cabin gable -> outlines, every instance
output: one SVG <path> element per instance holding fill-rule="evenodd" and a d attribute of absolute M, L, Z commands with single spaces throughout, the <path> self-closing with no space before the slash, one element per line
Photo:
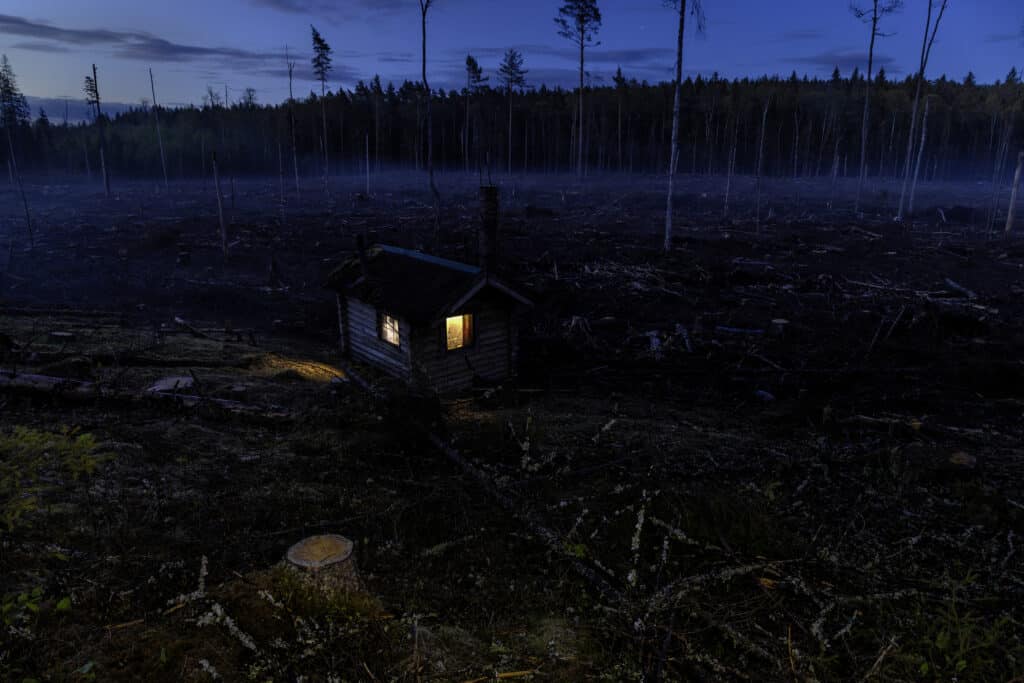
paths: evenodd
<path fill-rule="evenodd" d="M 413 339 L 412 360 L 413 380 L 434 387 L 438 392 L 459 391 L 472 387 L 474 379 L 496 382 L 504 380 L 514 374 L 517 351 L 517 341 L 512 309 L 496 297 L 485 292 L 454 311 L 443 319 L 419 329 Z M 460 318 L 467 315 L 472 318 L 472 337 L 469 343 L 457 349 L 448 349 L 448 318 Z"/>

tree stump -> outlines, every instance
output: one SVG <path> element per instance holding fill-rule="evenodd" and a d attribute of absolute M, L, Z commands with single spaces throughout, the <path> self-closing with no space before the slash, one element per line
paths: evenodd
<path fill-rule="evenodd" d="M 296 572 L 314 587 L 325 593 L 351 592 L 361 590 L 362 585 L 358 575 L 353 554 L 354 543 L 347 538 L 334 534 L 310 536 L 292 546 L 287 552 L 284 565 Z"/>

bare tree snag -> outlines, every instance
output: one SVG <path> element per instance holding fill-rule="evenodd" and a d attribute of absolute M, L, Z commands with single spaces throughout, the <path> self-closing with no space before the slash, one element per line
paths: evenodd
<path fill-rule="evenodd" d="M 8 126 L 6 131 L 9 150 L 9 170 L 11 171 L 12 177 L 16 177 L 20 195 L 26 220 L 26 224 L 30 242 L 30 248 L 34 248 L 34 231 L 21 173 L 17 166 L 10 129 Z"/>
<path fill-rule="evenodd" d="M 285 203 L 284 177 L 283 156 L 283 152 L 281 143 L 278 140 L 278 151 L 279 173 L 279 196 L 282 213 L 282 219 Z"/>
<path fill-rule="evenodd" d="M 294 176 L 296 199 L 300 194 L 298 160 L 296 137 L 296 131 L 294 111 L 294 104 L 293 81 L 295 62 L 289 58 L 288 46 L 285 46 L 285 54 L 286 66 L 288 74 L 289 88 L 288 110 L 289 112 L 289 125 L 291 137 Z"/>
<path fill-rule="evenodd" d="M 870 11 L 851 4 L 851 10 L 856 18 L 870 24 L 871 28 L 871 34 L 869 46 L 868 63 L 861 133 L 860 168 L 855 205 L 855 213 L 859 211 L 863 188 L 867 172 L 867 157 L 871 91 L 873 76 L 874 52 L 876 39 L 882 35 L 879 30 L 879 23 L 882 17 L 898 10 L 903 4 L 902 0 L 887 0 L 883 3 L 879 0 L 872 0 L 872 5 Z"/>
<path fill-rule="evenodd" d="M 924 150 L 927 139 L 927 130 L 930 107 L 930 97 L 926 97 L 924 113 L 922 118 L 921 137 L 911 185 L 908 207 L 908 213 L 913 216 L 916 189 L 924 154 Z"/>
<path fill-rule="evenodd" d="M 223 208 L 223 200 L 219 180 L 218 165 L 215 151 L 212 156 L 212 170 L 217 201 L 218 216 L 220 229 L 220 234 L 223 258 L 226 260 L 228 256 L 227 234 Z"/>
<path fill-rule="evenodd" d="M 767 116 L 771 101 L 770 96 L 765 102 L 762 114 L 761 126 L 758 150 L 758 158 L 756 172 L 756 214 L 755 219 L 757 232 L 760 232 L 760 224 L 761 218 L 760 213 L 761 203 L 762 175 Z"/>
<path fill-rule="evenodd" d="M 155 92 L 155 84 L 152 70 L 150 67 L 149 71 L 151 83 L 152 103 L 155 124 L 158 142 L 165 189 L 167 190 L 169 184 L 165 153 L 160 124 L 158 107 Z"/>
<path fill-rule="evenodd" d="M 727 173 L 724 203 L 723 216 L 728 217 L 730 205 L 730 198 L 733 175 L 735 170 L 738 142 L 738 121 L 734 118 L 732 129 L 732 136 L 727 167 Z"/>
<path fill-rule="evenodd" d="M 902 221 L 904 217 L 904 209 L 914 155 L 914 146 L 918 108 L 926 70 L 931 51 L 941 20 L 948 5 L 948 0 L 928 0 L 927 5 L 926 25 L 924 30 L 921 54 L 914 100 L 911 113 L 911 123 L 908 136 L 906 156 L 904 162 L 904 174 L 897 216 L 897 221 Z M 935 3 L 941 1 L 938 15 L 933 26 L 932 17 Z"/>
<path fill-rule="evenodd" d="M 435 232 L 440 228 L 440 195 L 435 182 L 433 160 L 433 131 L 432 108 L 432 93 L 427 79 L 426 62 L 426 27 L 427 13 L 433 4 L 434 0 L 419 0 L 421 12 L 421 60 L 423 89 L 426 100 L 426 158 L 430 190 L 433 198 L 434 206 Z"/>
<path fill-rule="evenodd" d="M 1018 155 L 1017 164 L 1009 203 L 1007 220 L 1005 230 L 1007 236 L 1011 233 L 1015 220 L 1016 208 L 1021 181 L 1024 170 L 1024 151 L 1020 151 Z"/>
<path fill-rule="evenodd" d="M 85 91 L 87 104 L 91 105 L 94 109 L 99 136 L 100 149 L 101 169 L 103 177 L 105 192 L 105 196 L 110 197 L 110 182 L 108 173 L 105 165 L 104 150 L 105 145 L 104 124 L 101 108 L 101 101 L 98 83 L 98 71 L 96 65 L 92 64 L 92 76 L 87 76 L 85 80 L 84 93 Z"/>

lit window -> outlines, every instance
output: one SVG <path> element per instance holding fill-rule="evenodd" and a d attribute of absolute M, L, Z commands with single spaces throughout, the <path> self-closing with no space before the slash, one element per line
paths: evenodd
<path fill-rule="evenodd" d="M 471 345 L 473 340 L 473 316 L 469 314 L 446 318 L 446 332 L 447 350 L 457 350 Z"/>
<path fill-rule="evenodd" d="M 380 337 L 386 342 L 395 346 L 400 346 L 400 340 L 399 323 L 398 319 L 386 314 L 381 314 L 380 319 Z"/>

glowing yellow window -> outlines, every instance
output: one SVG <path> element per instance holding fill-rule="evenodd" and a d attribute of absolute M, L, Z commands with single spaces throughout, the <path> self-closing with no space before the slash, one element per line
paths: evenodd
<path fill-rule="evenodd" d="M 446 336 L 447 350 L 457 350 L 471 345 L 473 340 L 473 316 L 469 314 L 446 318 Z"/>
<path fill-rule="evenodd" d="M 395 346 L 400 346 L 400 340 L 399 323 L 398 319 L 386 314 L 381 314 L 380 319 L 380 337 L 386 342 Z"/>

